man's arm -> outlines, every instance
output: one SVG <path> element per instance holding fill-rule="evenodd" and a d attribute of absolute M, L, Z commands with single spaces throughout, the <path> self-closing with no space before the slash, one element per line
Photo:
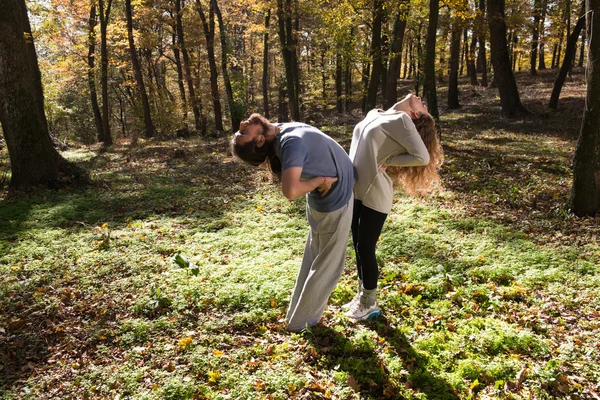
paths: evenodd
<path fill-rule="evenodd" d="M 332 183 L 339 179 L 336 177 L 315 177 L 308 180 L 302 181 L 300 179 L 302 171 L 302 167 L 291 167 L 286 169 L 282 173 L 282 191 L 285 197 L 290 200 L 295 199 L 324 185 L 324 190 L 321 191 L 321 196 L 325 196 L 329 190 Z"/>

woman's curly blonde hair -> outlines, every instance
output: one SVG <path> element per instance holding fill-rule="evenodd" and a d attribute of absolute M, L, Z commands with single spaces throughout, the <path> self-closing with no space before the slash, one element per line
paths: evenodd
<path fill-rule="evenodd" d="M 394 180 L 399 183 L 404 191 L 408 194 L 413 196 L 420 195 L 426 195 L 432 192 L 433 189 L 441 186 L 440 179 L 439 170 L 444 160 L 443 150 L 439 140 L 435 122 L 431 115 L 427 114 L 423 114 L 418 118 L 412 120 L 428 151 L 430 157 L 430 161 L 426 166 L 404 167 L 388 167 L 387 172 Z"/>

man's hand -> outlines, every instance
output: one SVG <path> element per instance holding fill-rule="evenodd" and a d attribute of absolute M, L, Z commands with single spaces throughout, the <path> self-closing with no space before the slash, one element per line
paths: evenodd
<path fill-rule="evenodd" d="M 338 178 L 336 177 L 322 177 L 324 178 L 324 182 L 316 188 L 321 193 L 321 197 L 325 197 L 331 188 L 332 184 L 338 180 Z"/>

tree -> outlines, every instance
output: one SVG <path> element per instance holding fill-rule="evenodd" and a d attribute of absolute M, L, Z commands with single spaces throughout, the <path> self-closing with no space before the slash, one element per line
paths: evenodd
<path fill-rule="evenodd" d="M 552 109 L 557 109 L 561 90 L 567 75 L 571 69 L 575 58 L 577 47 L 577 41 L 582 30 L 585 24 L 585 3 L 584 1 L 582 12 L 573 30 L 568 39 L 565 54 L 561 68 L 555 80 L 551 96 L 548 107 Z"/>
<path fill-rule="evenodd" d="M 110 131 L 109 114 L 108 87 L 108 58 L 107 35 L 107 28 L 111 10 L 112 0 L 107 0 L 106 7 L 104 1 L 105 0 L 99 0 L 99 12 L 101 32 L 101 82 L 102 104 L 103 137 L 101 141 L 107 146 L 112 144 L 112 136 Z"/>
<path fill-rule="evenodd" d="M 383 70 L 382 55 L 382 26 L 384 14 L 383 5 L 383 0 L 373 0 L 373 16 L 370 53 L 372 65 L 366 100 L 365 106 L 365 110 L 369 110 L 375 108 L 377 100 L 377 94 Z"/>
<path fill-rule="evenodd" d="M 391 44 L 390 59 L 387 74 L 386 87 L 384 88 L 385 92 L 385 108 L 387 109 L 397 102 L 397 82 L 400 74 L 401 60 L 403 44 L 409 9 L 409 3 L 402 3 L 394 21 L 392 45 Z"/>
<path fill-rule="evenodd" d="M 600 16 L 597 11 L 600 7 L 600 0 L 586 0 L 586 15 L 589 44 L 588 42 L 586 104 L 579 139 L 574 157 L 573 170 L 574 179 L 568 206 L 576 216 L 591 216 L 596 215 L 600 209 Z"/>
<path fill-rule="evenodd" d="M 54 184 L 62 180 L 75 178 L 86 179 L 87 177 L 84 171 L 64 159 L 53 146 L 49 133 L 44 108 L 44 99 L 38 62 L 26 8 L 24 0 L 5 0 L 3 4 L 3 10 L 0 14 L 0 87 L 0 120 L 10 157 L 12 174 L 10 186 L 14 188 L 28 187 L 40 184 Z"/>
<path fill-rule="evenodd" d="M 145 127 L 145 134 L 146 138 L 154 137 L 154 128 L 151 117 L 150 107 L 140 66 L 140 63 L 138 58 L 133 36 L 133 24 L 131 0 L 125 0 L 125 4 L 127 25 L 128 38 L 130 57 L 134 74 L 142 102 Z"/>
<path fill-rule="evenodd" d="M 103 141 L 104 135 L 102 118 L 99 106 L 95 78 L 95 47 L 96 43 L 95 28 L 97 24 L 96 5 L 95 0 L 92 0 L 90 6 L 90 13 L 88 21 L 88 27 L 89 31 L 88 38 L 88 84 L 90 91 L 90 97 L 97 134 L 97 138 L 99 142 Z"/>
<path fill-rule="evenodd" d="M 541 12 L 542 0 L 534 0 L 533 18 L 532 31 L 532 38 L 530 56 L 530 74 L 534 76 L 537 75 L 536 64 L 537 66 L 537 59 L 539 43 L 539 33 L 541 16 Z"/>
<path fill-rule="evenodd" d="M 438 119 L 439 115 L 437 101 L 435 67 L 435 61 L 438 18 L 439 16 L 439 0 L 430 0 L 429 11 L 429 22 L 427 32 L 425 61 L 424 72 L 423 93 L 426 100 L 429 112 L 434 118 Z"/>
<path fill-rule="evenodd" d="M 183 61 L 183 65 L 188 88 L 188 94 L 191 102 L 195 120 L 195 128 L 203 132 L 205 128 L 203 124 L 197 97 L 196 97 L 191 66 L 191 63 L 188 50 L 185 43 L 182 19 L 182 9 L 181 5 L 183 0 L 175 0 L 175 12 L 178 42 L 180 52 L 181 50 Z"/>
<path fill-rule="evenodd" d="M 459 95 L 458 86 L 459 52 L 460 54 L 460 36 L 462 28 L 462 24 L 459 16 L 455 15 L 452 20 L 451 39 L 449 68 L 448 99 L 448 109 L 456 109 L 460 107 L 458 95 Z M 467 45 L 465 41 L 465 48 Z"/>
<path fill-rule="evenodd" d="M 265 15 L 264 22 L 263 47 L 263 70 L 262 81 L 263 103 L 263 109 L 264 115 L 268 120 L 269 116 L 269 74 L 268 70 L 269 62 L 269 28 L 271 11 L 269 7 Z"/>
<path fill-rule="evenodd" d="M 212 99 L 215 122 L 215 130 L 220 133 L 224 131 L 222 120 L 222 113 L 218 85 L 218 75 L 214 50 L 214 33 L 215 29 L 214 16 L 214 2 L 210 0 L 208 20 L 205 14 L 200 0 L 196 0 L 196 8 L 201 19 L 206 40 L 210 74 L 211 90 Z"/>
<path fill-rule="evenodd" d="M 292 22 L 292 13 L 291 0 L 285 0 L 285 5 L 283 0 L 277 0 L 277 12 L 279 28 L 279 35 L 282 54 L 284 61 L 288 101 L 293 120 L 300 121 L 299 95 L 298 91 L 299 87 L 298 80 L 299 82 L 296 53 L 297 52 L 296 43 L 294 37 Z"/>
<path fill-rule="evenodd" d="M 506 37 L 506 26 L 504 18 L 504 0 L 488 0 L 488 21 L 490 29 L 491 58 L 494 71 L 494 77 L 499 91 L 502 110 L 502 114 L 506 117 L 510 117 L 527 112 L 521 103 L 518 90 L 514 76 L 509 55 Z"/>
<path fill-rule="evenodd" d="M 478 10 L 476 18 L 476 23 L 478 34 L 478 55 L 477 59 L 478 69 L 481 74 L 481 78 L 480 83 L 482 87 L 488 87 L 487 74 L 487 61 L 486 57 L 485 36 L 484 20 L 485 12 L 485 0 L 479 0 L 478 5 Z"/>

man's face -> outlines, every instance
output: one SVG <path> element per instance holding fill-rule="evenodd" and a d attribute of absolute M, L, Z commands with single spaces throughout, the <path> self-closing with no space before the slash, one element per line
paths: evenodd
<path fill-rule="evenodd" d="M 255 140 L 260 136 L 265 134 L 262 131 L 260 124 L 251 123 L 247 120 L 240 123 L 239 131 L 235 135 L 235 142 L 240 145 L 242 145 Z"/>

